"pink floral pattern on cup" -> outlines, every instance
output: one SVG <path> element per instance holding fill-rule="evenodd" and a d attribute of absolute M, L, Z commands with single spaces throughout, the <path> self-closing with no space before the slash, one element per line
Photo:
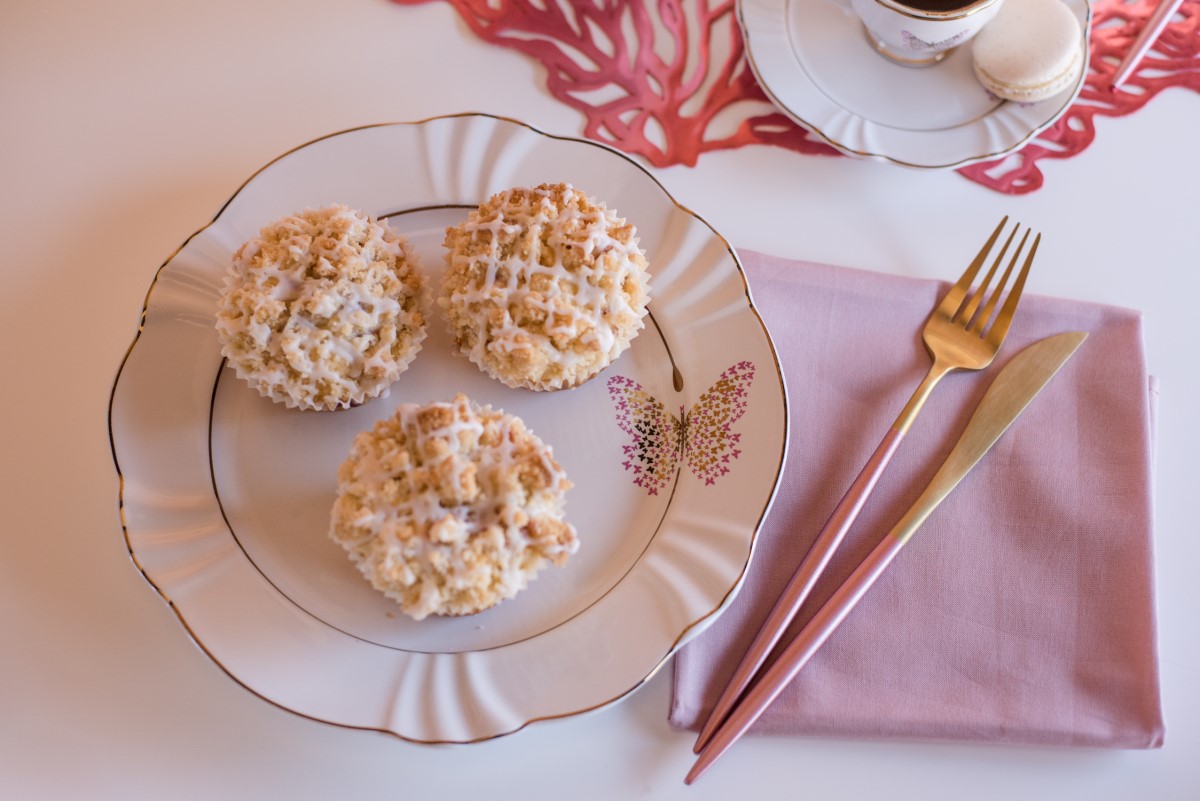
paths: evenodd
<path fill-rule="evenodd" d="M 965 39 L 967 35 L 966 31 L 960 32 L 944 40 L 937 42 L 927 42 L 907 30 L 903 30 L 901 34 L 903 42 L 907 48 L 915 52 L 938 52 L 953 47 Z"/>

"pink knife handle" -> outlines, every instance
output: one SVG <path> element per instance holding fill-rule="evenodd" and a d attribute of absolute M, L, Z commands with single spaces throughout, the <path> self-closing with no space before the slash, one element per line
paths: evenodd
<path fill-rule="evenodd" d="M 904 437 L 904 431 L 893 426 L 888 432 L 838 504 L 770 613 L 714 707 L 697 738 L 694 751 L 699 753 L 741 695 L 797 613 L 861 510 L 866 500 Z"/>
<path fill-rule="evenodd" d="M 1160 35 L 1182 4 L 1182 0 L 1161 0 L 1154 13 L 1144 26 L 1137 39 L 1115 71 L 1111 86 L 1115 91 L 1135 69 Z"/>
<path fill-rule="evenodd" d="M 903 539 L 889 534 L 858 567 L 783 652 L 778 659 L 749 690 L 741 703 L 729 716 L 724 725 L 717 729 L 684 781 L 690 785 L 750 727 L 826 641 L 888 566 L 904 545 Z"/>

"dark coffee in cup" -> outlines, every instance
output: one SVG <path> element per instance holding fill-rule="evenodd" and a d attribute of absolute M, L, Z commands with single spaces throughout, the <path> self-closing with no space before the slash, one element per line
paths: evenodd
<path fill-rule="evenodd" d="M 899 0 L 896 4 L 927 12 L 944 13 L 964 9 L 974 4 L 975 0 Z"/>

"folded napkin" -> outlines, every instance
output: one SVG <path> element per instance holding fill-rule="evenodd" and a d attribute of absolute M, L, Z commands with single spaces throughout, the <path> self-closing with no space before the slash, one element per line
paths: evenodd
<path fill-rule="evenodd" d="M 1076 329 L 1090 332 L 1079 351 L 931 517 L 844 623 L 753 727 L 757 733 L 1153 748 L 1164 741 L 1156 655 L 1152 549 L 1152 417 L 1154 389 L 1145 367 L 1140 316 L 1136 311 L 1029 295 L 1023 299 L 1007 341 L 992 367 L 980 373 L 952 373 L 936 389 L 787 636 L 791 637 L 894 524 L 932 477 L 1000 368 L 1024 347 L 1045 336 Z M 698 729 L 766 615 L 843 493 L 875 448 L 929 366 L 919 331 L 948 284 L 783 260 L 742 251 L 753 295 L 775 341 L 788 386 L 791 412 L 789 454 L 776 500 L 763 526 L 745 585 L 725 615 L 677 655 L 670 722 L 678 728 Z"/>

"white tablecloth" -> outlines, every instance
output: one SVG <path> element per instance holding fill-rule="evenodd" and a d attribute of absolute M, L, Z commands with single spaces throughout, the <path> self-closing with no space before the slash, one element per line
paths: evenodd
<path fill-rule="evenodd" d="M 669 670 L 617 706 L 470 747 L 430 748 L 305 720 L 251 696 L 204 656 L 132 565 L 123 542 L 105 416 L 113 375 L 132 338 L 146 289 L 158 265 L 213 214 L 249 174 L 280 153 L 317 136 L 358 125 L 475 109 L 515 117 L 551 132 L 577 136 L 583 120 L 544 92 L 541 66 L 475 39 L 445 3 L 406 8 L 378 0 L 171 3 L 118 0 L 106 3 L 8 3 L 0 12 L 0 317 L 9 349 L 0 420 L 4 522 L 0 540 L 0 795 L 7 798 L 588 798 L 978 798 L 1195 798 L 1200 740 L 1200 587 L 1194 506 L 1200 434 L 1200 374 L 1187 332 L 1200 291 L 1195 234 L 1198 216 L 1200 96 L 1170 89 L 1134 117 L 1099 120 L 1096 143 L 1078 158 L 1043 162 L 1047 186 L 1027 197 L 1005 197 L 948 172 L 919 172 L 852 159 L 804 156 L 765 146 L 703 156 L 698 166 L 655 171 L 670 192 L 737 245 L 784 256 L 916 276 L 949 277 L 958 271 L 932 253 L 972 253 L 990 222 L 1009 212 L 1046 233 L 1029 291 L 1140 308 L 1145 312 L 1149 368 L 1162 381 L 1156 508 L 1161 660 L 1167 733 L 1163 751 L 1128 752 L 774 738 L 747 738 L 695 787 L 683 787 L 693 739 L 666 726 Z"/>

